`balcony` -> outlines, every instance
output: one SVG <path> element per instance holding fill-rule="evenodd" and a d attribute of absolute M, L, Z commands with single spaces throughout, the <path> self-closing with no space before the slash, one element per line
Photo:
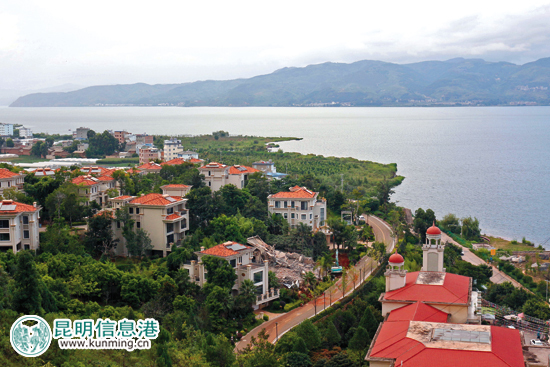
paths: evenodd
<path fill-rule="evenodd" d="M 279 298 L 279 289 L 275 289 L 271 288 L 269 291 L 263 294 L 259 295 L 257 295 L 256 304 L 257 305 L 259 305 L 270 301 Z"/>

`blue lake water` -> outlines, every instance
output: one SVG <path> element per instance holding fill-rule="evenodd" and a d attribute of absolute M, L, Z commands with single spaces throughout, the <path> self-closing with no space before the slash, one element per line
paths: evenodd
<path fill-rule="evenodd" d="M 267 136 L 298 136 L 304 140 L 281 143 L 282 150 L 343 157 L 347 156 L 384 163 L 397 163 L 398 173 L 407 177 L 393 197 L 401 205 L 415 210 L 419 207 L 433 209 L 439 219 L 451 211 L 460 217 L 473 216 L 479 218 L 483 233 L 519 240 L 524 236 L 538 244 L 550 239 L 550 107 L 374 108 L 224 108 L 131 107 L 81 108 L 6 108 L 0 108 L 0 122 L 19 123 L 40 132 L 65 133 L 80 126 L 85 126 L 99 131 L 110 129 L 153 134 L 201 134 L 221 130 L 236 134 Z M 544 246 L 550 248 L 550 240 Z"/>

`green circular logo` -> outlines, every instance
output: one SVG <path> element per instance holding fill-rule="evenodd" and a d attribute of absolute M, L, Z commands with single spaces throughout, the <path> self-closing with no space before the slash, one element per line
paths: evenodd
<path fill-rule="evenodd" d="M 43 318 L 33 315 L 27 315 L 19 318 L 13 324 L 10 331 L 10 342 L 15 351 L 21 355 L 27 357 L 37 357 L 44 353 L 48 348 L 52 339 L 52 333 L 49 325 Z"/>

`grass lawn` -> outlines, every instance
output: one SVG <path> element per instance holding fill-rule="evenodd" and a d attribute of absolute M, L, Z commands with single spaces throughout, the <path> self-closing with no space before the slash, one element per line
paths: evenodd
<path fill-rule="evenodd" d="M 517 244 L 512 243 L 512 241 L 507 240 L 497 237 L 488 237 L 490 240 L 490 244 L 497 249 L 501 249 L 509 251 L 542 251 L 532 246 L 526 244 L 520 243 L 522 242 L 517 242 Z"/>
<path fill-rule="evenodd" d="M 0 158 L 0 160 L 4 161 L 8 161 L 14 163 L 32 163 L 49 161 L 49 159 L 39 158 L 32 156 L 20 156 L 16 158 Z"/>

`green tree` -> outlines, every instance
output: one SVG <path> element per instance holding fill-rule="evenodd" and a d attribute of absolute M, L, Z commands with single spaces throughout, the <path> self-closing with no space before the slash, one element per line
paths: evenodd
<path fill-rule="evenodd" d="M 263 328 L 259 333 L 257 337 L 252 336 L 250 343 L 238 354 L 236 365 L 239 367 L 275 367 L 282 366 L 278 359 L 278 356 L 275 352 L 275 345 L 268 341 L 268 335 Z"/>
<path fill-rule="evenodd" d="M 426 239 L 426 232 L 428 228 L 432 226 L 435 221 L 435 214 L 430 208 L 425 211 L 421 208 L 416 210 L 414 219 L 413 223 L 413 227 L 417 235 L 420 236 L 421 242 L 424 243 Z"/>
<path fill-rule="evenodd" d="M 78 236 L 72 233 L 71 229 L 67 225 L 63 218 L 55 218 L 53 223 L 47 227 L 46 232 L 41 235 L 41 251 L 43 252 L 55 254 L 62 253 L 69 254 L 82 255 L 85 253 L 83 244 Z"/>
<path fill-rule="evenodd" d="M 40 286 L 39 277 L 33 255 L 30 251 L 22 251 L 17 256 L 17 269 L 14 277 L 15 283 L 15 290 L 13 298 L 13 308 L 19 312 L 28 315 L 38 315 L 42 314 L 42 308 L 41 306 L 42 300 L 40 292 Z"/>
<path fill-rule="evenodd" d="M 128 252 L 131 256 L 141 257 L 145 255 L 149 251 L 153 248 L 150 237 L 146 231 L 140 228 L 135 230 L 134 235 L 126 239 L 127 241 L 126 245 Z"/>
<path fill-rule="evenodd" d="M 337 329 L 332 320 L 328 320 L 328 326 L 325 331 L 325 338 L 330 348 L 331 347 L 337 344 L 338 346 L 341 341 L 341 336 Z"/>
<path fill-rule="evenodd" d="M 228 289 L 228 290 L 232 288 L 237 278 L 234 270 L 231 266 L 228 261 L 217 257 L 211 256 L 203 256 L 202 259 L 208 274 L 207 280 L 209 284 L 216 285 L 222 288 Z"/>
<path fill-rule="evenodd" d="M 285 356 L 286 363 L 285 366 L 292 367 L 308 367 L 312 366 L 312 363 L 310 357 L 305 353 L 300 352 L 296 351 L 293 351 Z"/>
<path fill-rule="evenodd" d="M 107 255 L 114 247 L 118 241 L 114 236 L 112 229 L 112 213 L 104 212 L 88 219 L 88 230 L 85 234 L 84 242 L 89 252 L 96 255 L 102 254 Z"/>
<path fill-rule="evenodd" d="M 14 147 L 14 143 L 12 139 L 10 138 L 9 137 L 6 141 L 6 146 L 12 148 L 10 147 Z"/>
<path fill-rule="evenodd" d="M 468 240 L 478 240 L 480 239 L 480 235 L 479 220 L 476 218 L 468 217 L 462 219 L 462 236 Z"/>
<path fill-rule="evenodd" d="M 441 221 L 440 220 L 439 224 L 443 230 L 459 235 L 461 234 L 461 227 L 459 218 L 455 215 L 451 213 L 445 215 Z"/>
<path fill-rule="evenodd" d="M 321 342 L 321 336 L 319 331 L 315 325 L 308 318 L 306 320 L 300 323 L 295 329 L 296 334 L 300 337 L 303 338 L 309 350 L 315 350 L 320 346 Z"/>
<path fill-rule="evenodd" d="M 550 309 L 546 303 L 537 299 L 533 298 L 527 301 L 523 307 L 522 311 L 526 314 L 530 316 L 544 320 L 550 319 Z"/>
<path fill-rule="evenodd" d="M 355 333 L 351 339 L 348 344 L 348 347 L 353 350 L 362 350 L 366 348 L 369 344 L 370 342 L 369 334 L 366 329 L 360 326 L 356 329 Z"/>

